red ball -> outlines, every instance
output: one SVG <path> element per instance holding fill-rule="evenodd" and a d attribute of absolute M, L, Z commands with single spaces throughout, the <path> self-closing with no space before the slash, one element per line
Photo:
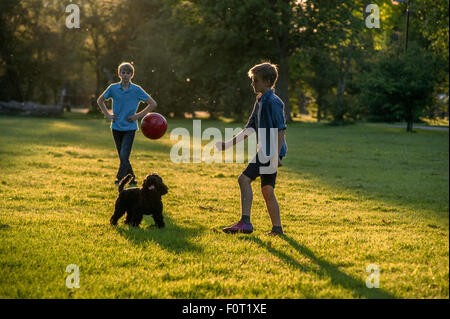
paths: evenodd
<path fill-rule="evenodd" d="M 141 128 L 142 132 L 147 138 L 154 139 L 158 139 L 164 135 L 167 129 L 167 122 L 165 118 L 161 114 L 157 113 L 149 113 L 143 117 L 141 123 Z"/>

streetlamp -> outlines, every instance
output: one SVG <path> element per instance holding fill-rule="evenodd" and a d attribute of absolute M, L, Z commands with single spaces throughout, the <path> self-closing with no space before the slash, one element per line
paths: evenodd
<path fill-rule="evenodd" d="M 395 4 L 402 3 L 406 3 L 406 28 L 405 33 L 404 48 L 404 52 L 406 52 L 408 47 L 408 43 L 409 27 L 409 19 L 410 15 L 409 10 L 409 4 L 410 0 L 390 0 Z"/>

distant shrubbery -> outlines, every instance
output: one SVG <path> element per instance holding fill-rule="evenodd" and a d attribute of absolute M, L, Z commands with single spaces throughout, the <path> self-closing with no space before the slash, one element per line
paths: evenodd
<path fill-rule="evenodd" d="M 390 1 L 381 1 L 379 5 L 382 18 L 382 28 L 370 29 L 365 26 L 365 0 L 314 1 L 225 0 L 209 1 L 167 0 L 80 0 L 80 29 L 66 28 L 66 4 L 59 1 L 4 0 L 0 2 L 0 100 L 35 101 L 44 104 L 60 104 L 62 90 L 66 90 L 65 104 L 86 106 L 96 111 L 95 99 L 110 83 L 118 81 L 117 65 L 124 61 L 133 61 L 136 68 L 134 81 L 144 87 L 158 102 L 158 112 L 180 116 L 186 112 L 207 111 L 213 116 L 222 115 L 239 118 L 251 111 L 254 97 L 246 71 L 253 65 L 267 59 L 279 65 L 279 79 L 275 90 L 285 102 L 288 119 L 291 111 L 297 112 L 299 102 L 303 111 L 313 104 L 318 112 L 310 112 L 317 118 L 341 123 L 351 120 L 365 119 L 373 121 L 401 121 L 415 119 L 423 113 L 431 117 L 448 112 L 448 99 L 435 100 L 439 93 L 448 96 L 448 1 L 414 0 L 410 26 L 410 49 L 405 56 L 398 47 L 403 45 L 405 5 L 395 5 Z"/>
<path fill-rule="evenodd" d="M 433 94 L 436 81 L 438 78 L 439 69 L 435 59 L 425 51 L 419 48 L 415 48 L 408 51 L 406 54 L 393 52 L 382 52 L 377 55 L 370 70 L 361 75 L 360 79 L 361 81 L 360 86 L 361 90 L 360 99 L 361 107 L 367 119 L 373 121 L 385 121 L 389 122 L 404 121 L 412 122 L 424 115 L 425 107 L 433 104 Z"/>

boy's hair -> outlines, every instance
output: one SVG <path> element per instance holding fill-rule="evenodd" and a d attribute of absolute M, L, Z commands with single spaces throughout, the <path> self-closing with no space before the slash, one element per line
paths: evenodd
<path fill-rule="evenodd" d="M 260 77 L 263 81 L 269 81 L 272 88 L 274 86 L 278 78 L 278 68 L 276 65 L 269 62 L 265 62 L 260 64 L 259 64 L 252 67 L 248 72 L 249 79 L 250 78 L 254 78 L 252 77 L 256 76 Z"/>
<path fill-rule="evenodd" d="M 122 62 L 118 67 L 118 72 L 120 76 L 120 70 L 124 69 L 129 72 L 132 74 L 130 75 L 134 75 L 134 67 L 132 63 L 128 62 Z"/>

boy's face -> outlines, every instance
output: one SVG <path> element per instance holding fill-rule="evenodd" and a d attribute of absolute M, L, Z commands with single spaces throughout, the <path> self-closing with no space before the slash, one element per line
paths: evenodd
<path fill-rule="evenodd" d="M 132 73 L 124 68 L 120 69 L 119 77 L 125 82 L 129 82 L 133 77 Z"/>
<path fill-rule="evenodd" d="M 270 82 L 269 80 L 264 81 L 260 76 L 256 75 L 255 74 L 252 78 L 252 84 L 253 89 L 256 94 L 260 93 L 264 93 L 269 90 L 271 89 Z"/>

